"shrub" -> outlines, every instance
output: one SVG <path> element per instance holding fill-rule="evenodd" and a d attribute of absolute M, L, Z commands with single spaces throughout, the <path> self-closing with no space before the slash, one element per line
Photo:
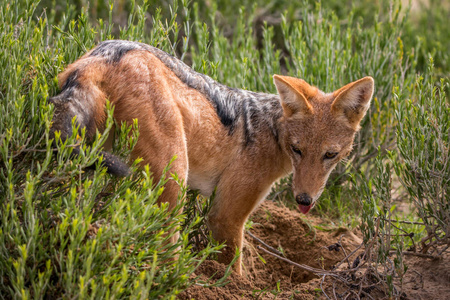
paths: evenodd
<path fill-rule="evenodd" d="M 384 289 L 385 294 L 396 298 L 401 297 L 402 279 L 408 268 L 404 260 L 404 255 L 409 254 L 431 258 L 441 256 L 450 246 L 449 232 L 450 224 L 449 190 L 450 166 L 449 160 L 450 104 L 447 97 L 448 81 L 442 78 L 436 87 L 431 58 L 429 71 L 425 77 L 418 76 L 415 85 L 409 90 L 400 92 L 398 88 L 394 89 L 395 100 L 396 132 L 397 150 L 385 153 L 380 150 L 375 161 L 376 171 L 368 180 L 362 174 L 356 174 L 353 178 L 355 195 L 361 201 L 362 213 L 360 228 L 363 235 L 365 248 L 364 255 L 357 259 L 365 262 L 366 274 L 376 274 L 371 278 L 378 278 L 372 283 Z M 392 195 L 393 188 L 392 184 L 393 180 L 400 180 L 409 200 L 414 204 L 411 215 L 403 216 L 395 213 L 396 196 Z"/>
<path fill-rule="evenodd" d="M 397 135 L 398 159 L 393 158 L 396 173 L 415 206 L 417 214 L 424 223 L 427 234 L 421 241 L 421 250 L 424 254 L 428 252 L 437 254 L 444 252 L 436 246 L 443 245 L 450 246 L 450 194 L 450 103 L 448 99 L 448 79 L 441 78 L 436 87 L 433 75 L 433 60 L 430 58 L 430 71 L 425 77 L 418 77 L 410 98 L 402 100 L 401 95 L 396 108 L 397 127 Z"/>
<path fill-rule="evenodd" d="M 56 94 L 56 74 L 92 46 L 98 38 L 110 38 L 111 27 L 100 23 L 91 27 L 86 14 L 81 14 L 77 21 L 62 18 L 58 24 L 51 24 L 45 15 L 36 19 L 34 14 L 37 4 L 33 1 L 12 1 L 0 3 L 0 42 L 2 50 L 0 55 L 0 294 L 5 298 L 19 298 L 28 299 L 89 297 L 96 298 L 172 298 L 196 280 L 190 275 L 205 258 L 220 248 L 209 245 L 193 253 L 188 236 L 202 219 L 196 218 L 182 228 L 185 219 L 180 206 L 169 212 L 166 205 L 157 206 L 156 201 L 166 180 L 176 180 L 173 175 L 154 183 L 149 169 L 138 170 L 135 162 L 132 176 L 122 179 L 110 177 L 98 162 L 91 171 L 86 168 L 95 162 L 113 124 L 112 108 L 108 108 L 108 120 L 104 135 L 99 134 L 93 143 L 87 146 L 84 140 L 84 130 L 78 137 L 76 133 L 65 141 L 61 141 L 56 133 L 56 149 L 49 137 L 53 108 L 47 102 L 48 96 Z M 129 134 L 131 127 L 116 125 L 118 135 L 114 149 L 125 159 L 136 142 L 137 134 Z M 136 9 L 130 19 L 130 26 L 120 32 L 123 37 L 133 39 L 142 34 L 144 25 L 140 20 L 135 26 L 132 18 L 141 17 L 145 11 L 143 7 Z M 71 153 L 75 144 L 82 144 L 80 155 L 73 157 Z M 181 231 L 181 238 L 175 243 L 168 242 L 176 231 Z M 65 16 L 72 15 L 70 6 Z M 160 32 L 166 27 L 161 23 Z"/>

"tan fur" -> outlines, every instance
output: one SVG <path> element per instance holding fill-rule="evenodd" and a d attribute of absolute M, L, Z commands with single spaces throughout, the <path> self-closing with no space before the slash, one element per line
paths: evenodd
<path fill-rule="evenodd" d="M 373 80 L 364 78 L 343 88 L 332 94 L 325 94 L 302 80 L 290 77 L 275 75 L 274 81 L 280 94 L 284 115 L 278 122 L 279 140 L 275 141 L 270 132 L 261 131 L 250 146 L 242 147 L 243 134 L 241 126 L 236 126 L 236 131 L 232 134 L 222 125 L 215 109 L 205 95 L 183 83 L 172 71 L 150 52 L 140 51 L 129 51 L 118 64 L 105 64 L 101 57 L 86 55 L 70 66 L 59 77 L 61 84 L 67 79 L 68 74 L 77 69 L 84 70 L 80 79 L 84 88 L 95 96 L 95 104 L 90 108 L 94 113 L 97 125 L 100 129 L 105 120 L 104 107 L 106 98 L 115 106 L 114 115 L 117 121 L 131 123 L 137 118 L 140 132 L 139 139 L 133 153 L 134 158 L 143 157 L 143 164 L 148 164 L 156 178 L 160 177 L 164 168 L 173 156 L 178 156 L 171 169 L 192 188 L 200 189 L 203 194 L 209 195 L 217 185 L 216 198 L 208 218 L 208 223 L 216 240 L 227 243 L 227 248 L 219 255 L 219 262 L 230 263 L 237 248 L 242 250 L 243 226 L 249 215 L 269 191 L 272 184 L 275 180 L 294 171 L 293 188 L 295 195 L 307 192 L 313 199 L 313 205 L 319 196 L 331 171 L 339 160 L 350 153 L 356 128 L 367 108 L 373 88 Z M 159 201 L 169 203 L 172 208 L 176 204 L 179 188 L 175 182 L 169 181 Z M 339 152 L 335 159 L 324 161 L 323 156 L 328 151 Z M 293 153 L 292 145 L 302 150 L 302 156 Z M 240 260 L 236 265 L 237 273 L 241 272 Z"/>

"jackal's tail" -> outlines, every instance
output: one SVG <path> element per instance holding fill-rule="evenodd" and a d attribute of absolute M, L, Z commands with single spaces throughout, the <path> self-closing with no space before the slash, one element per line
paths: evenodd
<path fill-rule="evenodd" d="M 75 115 L 79 128 L 85 128 L 87 141 L 92 140 L 95 136 L 96 130 L 104 126 L 106 119 L 105 108 L 106 98 L 96 85 L 90 83 L 87 79 L 80 75 L 78 70 L 72 71 L 68 70 L 60 76 L 60 80 L 62 79 L 61 93 L 49 99 L 49 102 L 54 105 L 54 114 L 52 122 L 51 135 L 53 139 L 55 131 L 60 131 L 62 141 L 72 135 L 72 120 Z M 127 176 L 130 172 L 129 167 L 117 157 L 107 152 L 102 151 L 103 159 L 102 163 L 107 169 L 108 173 L 118 176 Z M 79 146 L 73 149 L 75 156 L 79 154 L 80 150 Z"/>

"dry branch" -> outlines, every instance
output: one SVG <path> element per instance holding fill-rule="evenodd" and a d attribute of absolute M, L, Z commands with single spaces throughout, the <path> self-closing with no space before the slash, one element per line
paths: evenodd
<path fill-rule="evenodd" d="M 247 230 L 246 233 L 256 241 L 260 243 L 266 247 L 267 248 L 271 250 L 272 252 L 277 254 L 278 255 L 283 255 L 283 253 L 278 250 L 267 244 Z"/>

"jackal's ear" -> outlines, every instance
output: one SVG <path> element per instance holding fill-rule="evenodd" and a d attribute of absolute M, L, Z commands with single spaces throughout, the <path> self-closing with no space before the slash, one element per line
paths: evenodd
<path fill-rule="evenodd" d="M 317 89 L 312 87 L 303 80 L 291 77 L 285 76 L 274 75 L 273 79 L 277 89 L 280 96 L 281 103 L 285 116 L 289 117 L 297 113 L 301 113 L 305 114 L 312 113 L 313 109 L 307 98 L 313 96 L 311 95 L 317 93 Z"/>
<path fill-rule="evenodd" d="M 344 117 L 346 121 L 348 121 L 351 127 L 358 131 L 359 127 L 359 124 L 370 106 L 370 101 L 372 97 L 374 89 L 374 81 L 372 77 L 365 77 L 356 81 L 346 85 L 333 93 L 335 97 L 330 110 L 338 117 Z"/>

